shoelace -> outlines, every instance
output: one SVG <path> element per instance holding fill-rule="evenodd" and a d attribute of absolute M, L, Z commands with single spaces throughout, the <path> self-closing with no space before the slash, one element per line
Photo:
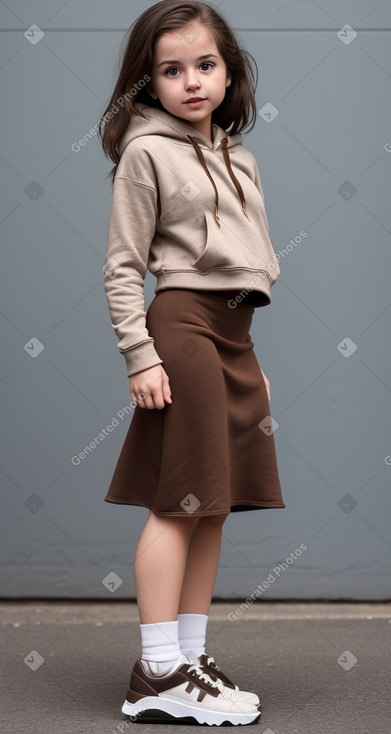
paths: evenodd
<path fill-rule="evenodd" d="M 218 669 L 218 667 L 214 660 L 214 658 L 212 656 L 208 656 L 207 659 L 207 665 L 214 664 L 212 665 Z"/>
<path fill-rule="evenodd" d="M 214 688 L 218 688 L 221 693 L 223 692 L 225 687 L 223 683 L 220 679 L 214 679 L 207 673 L 203 669 L 199 663 L 191 664 L 188 669 L 188 673 L 195 672 L 196 676 L 203 680 Z"/>
<path fill-rule="evenodd" d="M 205 663 L 206 667 L 209 667 L 217 672 L 218 675 L 219 671 L 221 674 L 221 670 L 219 667 L 215 662 L 213 657 L 211 656 L 206 655 L 206 661 Z M 233 684 L 235 689 L 238 690 L 238 686 L 234 684 Z M 230 684 L 229 687 L 231 687 Z"/>
<path fill-rule="evenodd" d="M 220 670 L 219 666 L 215 663 L 214 659 L 212 656 L 208 656 L 207 658 L 206 665 L 214 667 L 217 671 L 221 671 Z"/>

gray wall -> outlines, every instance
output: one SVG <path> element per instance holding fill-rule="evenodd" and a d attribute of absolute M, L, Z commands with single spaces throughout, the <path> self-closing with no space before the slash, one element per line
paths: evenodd
<path fill-rule="evenodd" d="M 390 275 L 391 59 L 390 55 L 391 5 L 390 0 L 225 1 L 217 4 L 259 64 L 258 108 L 273 104 L 279 114 L 268 123 L 261 117 L 243 142 L 258 158 L 274 250 L 281 253 L 281 276 L 272 291 L 272 305 L 255 313 L 251 332 L 260 365 L 271 382 L 271 414 L 279 424 L 275 438 L 286 509 L 233 514 L 226 522 L 215 596 L 243 600 L 269 577 L 261 598 L 385 599 L 390 597 L 390 478 L 391 474 Z M 108 505 L 103 500 L 131 418 L 127 413 L 88 458 L 75 467 L 71 460 L 130 403 L 129 383 L 109 318 L 102 282 L 111 191 L 106 174 L 110 167 L 95 137 L 76 154 L 70 147 L 95 126 L 112 92 L 120 44 L 130 24 L 151 2 L 78 3 L 74 0 L 17 0 L 0 4 L 2 35 L 0 58 L 2 113 L 1 281 L 0 304 L 2 343 L 0 391 L 2 428 L 0 549 L 2 562 L 0 590 L 3 597 L 79 597 L 113 599 L 134 597 L 132 560 L 147 509 Z M 24 34 L 33 23 L 45 32 L 34 45 Z M 111 592 L 102 581 L 113 571 L 123 583 Z M 154 277 L 147 275 L 146 307 L 153 297 Z M 337 33 L 348 23 L 358 36 Z M 290 556 L 302 544 L 308 547 L 297 559 Z"/>

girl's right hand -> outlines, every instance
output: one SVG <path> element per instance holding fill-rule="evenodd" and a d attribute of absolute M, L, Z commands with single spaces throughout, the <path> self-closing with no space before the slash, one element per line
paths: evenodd
<path fill-rule="evenodd" d="M 169 378 L 161 364 L 152 367 L 134 374 L 130 378 L 130 391 L 133 404 L 142 408 L 155 409 L 153 408 L 161 409 L 165 407 L 165 403 L 172 403 L 171 394 L 171 390 L 169 384 Z"/>

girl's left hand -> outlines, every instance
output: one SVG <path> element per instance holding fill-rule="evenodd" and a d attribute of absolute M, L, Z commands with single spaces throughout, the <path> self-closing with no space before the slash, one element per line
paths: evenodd
<path fill-rule="evenodd" d="M 261 372 L 265 383 L 268 399 L 269 403 L 271 399 L 270 392 L 270 383 L 266 376 L 265 375 L 261 369 Z"/>

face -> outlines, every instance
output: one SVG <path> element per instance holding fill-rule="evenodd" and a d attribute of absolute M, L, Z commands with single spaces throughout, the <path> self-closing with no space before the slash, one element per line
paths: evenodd
<path fill-rule="evenodd" d="M 217 48 L 214 40 L 204 25 L 193 23 L 183 28 L 164 34 L 156 41 L 151 81 L 146 90 L 155 99 L 159 99 L 164 108 L 173 115 L 184 120 L 210 140 L 211 136 L 211 121 L 212 113 L 221 103 L 225 97 L 226 89 L 231 83 L 231 78 L 227 73 L 227 67 Z M 193 103 L 187 102 L 192 98 L 200 98 L 204 101 Z"/>

